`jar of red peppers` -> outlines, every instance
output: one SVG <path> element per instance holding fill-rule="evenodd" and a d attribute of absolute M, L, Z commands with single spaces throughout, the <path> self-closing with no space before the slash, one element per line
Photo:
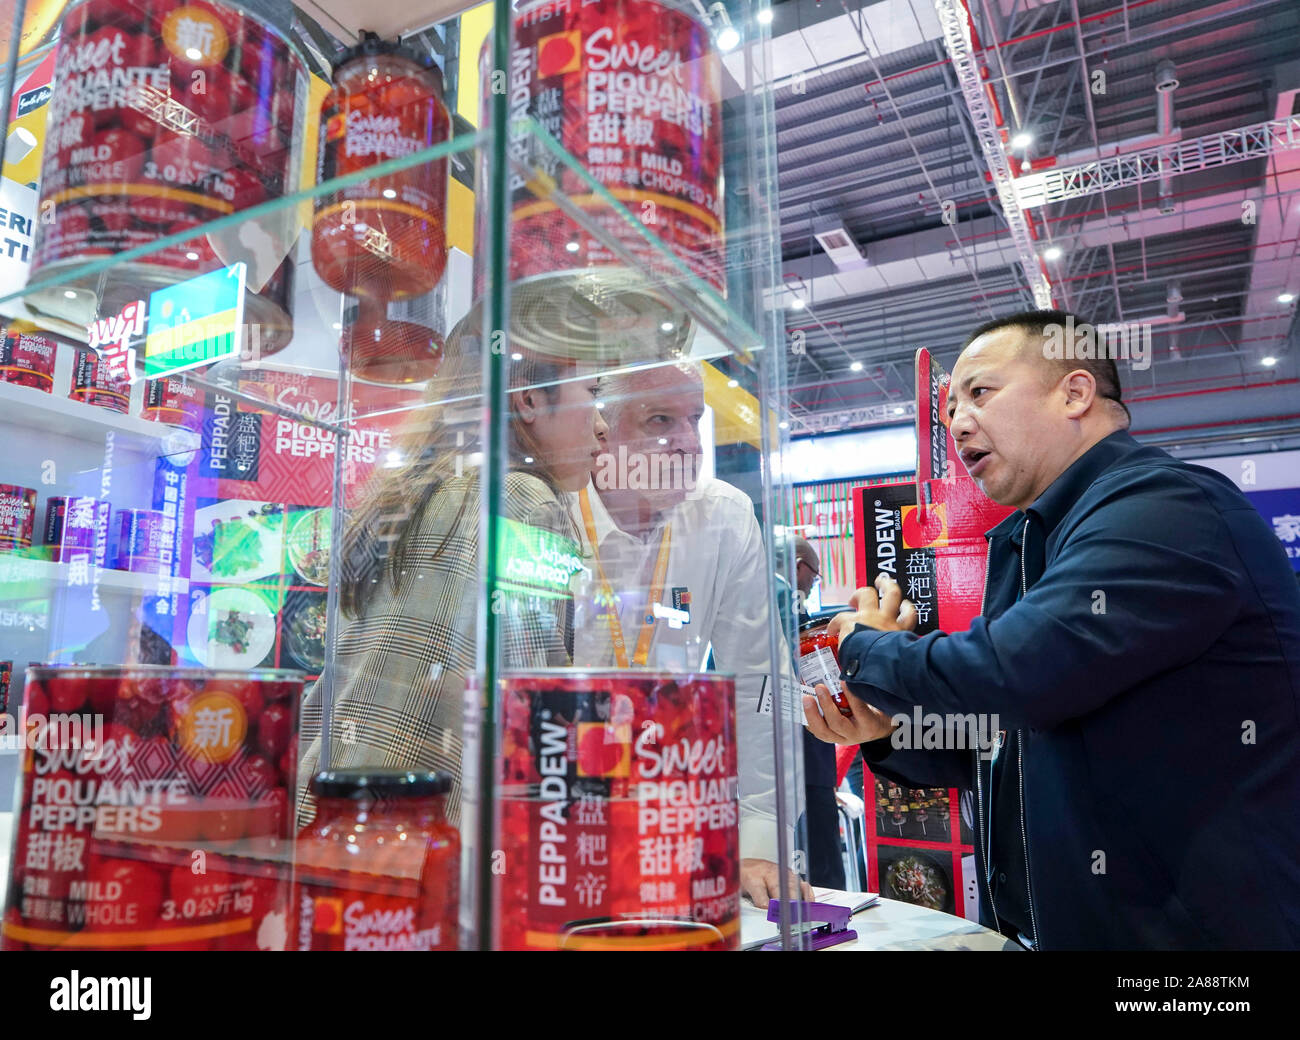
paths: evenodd
<path fill-rule="evenodd" d="M 349 769 L 320 772 L 309 784 L 318 804 L 315 819 L 300 831 L 297 843 L 298 885 L 298 943 L 301 950 L 456 950 L 460 845 L 458 833 L 446 820 L 445 801 L 452 783 L 449 775 L 430 772 Z"/>
<path fill-rule="evenodd" d="M 842 715 L 852 718 L 852 712 L 843 694 L 837 653 L 838 639 L 829 633 L 830 618 L 808 620 L 800 625 L 800 643 L 798 664 L 800 681 L 807 686 L 825 685 Z"/>
<path fill-rule="evenodd" d="M 320 196 L 316 201 L 312 238 L 312 261 L 323 282 L 337 291 L 383 301 L 428 293 L 442 277 L 447 257 L 446 234 L 447 158 L 410 167 Z M 333 86 L 322 106 L 318 179 L 322 182 L 405 156 L 449 140 L 451 121 L 443 100 L 443 80 L 438 68 L 398 43 L 385 41 L 372 33 L 364 33 L 362 42 L 347 51 L 334 69 Z"/>

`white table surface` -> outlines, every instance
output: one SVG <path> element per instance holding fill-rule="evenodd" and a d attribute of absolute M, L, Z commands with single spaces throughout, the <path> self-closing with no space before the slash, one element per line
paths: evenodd
<path fill-rule="evenodd" d="M 865 908 L 853 917 L 851 926 L 858 934 L 857 940 L 832 947 L 827 951 L 930 950 L 1021 950 L 1015 943 L 972 922 L 950 915 L 882 897 L 875 905 Z M 0 906 L 7 883 L 13 812 L 0 812 Z"/>

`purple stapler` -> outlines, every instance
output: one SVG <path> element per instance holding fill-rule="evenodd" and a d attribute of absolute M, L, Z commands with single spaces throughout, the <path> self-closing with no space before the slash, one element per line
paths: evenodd
<path fill-rule="evenodd" d="M 816 925 L 810 932 L 810 950 L 818 950 L 857 939 L 857 932 L 847 927 L 852 913 L 848 907 L 816 902 L 790 901 L 790 920 L 806 923 L 810 922 Z M 780 922 L 781 904 L 780 899 L 772 899 L 769 904 L 768 922 Z M 777 940 L 763 946 L 762 950 L 781 950 L 781 941 Z"/>

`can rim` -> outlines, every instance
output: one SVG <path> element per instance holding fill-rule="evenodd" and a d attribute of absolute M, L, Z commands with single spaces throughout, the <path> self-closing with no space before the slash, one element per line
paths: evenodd
<path fill-rule="evenodd" d="M 522 680 L 536 680 L 554 677 L 574 678 L 589 676 L 601 678 L 610 677 L 629 679 L 670 679 L 676 681 L 690 681 L 735 680 L 735 673 L 714 671 L 686 672 L 652 669 L 627 669 L 615 667 L 585 668 L 568 667 L 544 669 L 509 671 L 499 676 L 500 683 Z"/>
<path fill-rule="evenodd" d="M 292 681 L 296 678 L 305 679 L 308 673 L 299 669 L 279 669 L 221 670 L 196 667 L 181 667 L 147 664 L 125 665 L 74 665 L 31 665 L 26 668 L 27 674 L 39 677 L 50 676 L 61 678 L 92 676 L 126 677 L 135 674 L 178 679 L 201 678 L 206 680 L 236 678 L 241 679 L 258 678 L 271 678 Z"/>

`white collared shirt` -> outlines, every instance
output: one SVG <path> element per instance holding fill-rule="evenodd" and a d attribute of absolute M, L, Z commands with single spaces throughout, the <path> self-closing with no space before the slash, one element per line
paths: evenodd
<path fill-rule="evenodd" d="M 767 556 L 751 501 L 742 491 L 718 479 L 700 478 L 692 492 L 643 538 L 623 531 L 614 522 L 593 484 L 587 490 L 603 568 L 613 590 L 629 659 L 633 657 L 645 618 L 655 616 L 646 667 L 680 672 L 702 671 L 711 644 L 716 671 L 735 675 L 741 818 L 741 857 L 777 861 L 772 725 Z M 579 667 L 615 667 L 616 663 L 609 623 L 594 598 L 600 582 L 592 564 L 592 580 L 574 590 L 574 666 Z M 670 528 L 669 557 L 657 614 L 648 599 L 665 524 Z M 584 553 L 592 555 L 576 493 L 570 496 L 574 518 L 582 532 Z M 787 680 L 789 656 L 783 635 L 777 648 Z M 787 832 L 787 853 L 793 846 L 793 818 Z M 689 621 L 669 612 L 688 611 Z"/>

